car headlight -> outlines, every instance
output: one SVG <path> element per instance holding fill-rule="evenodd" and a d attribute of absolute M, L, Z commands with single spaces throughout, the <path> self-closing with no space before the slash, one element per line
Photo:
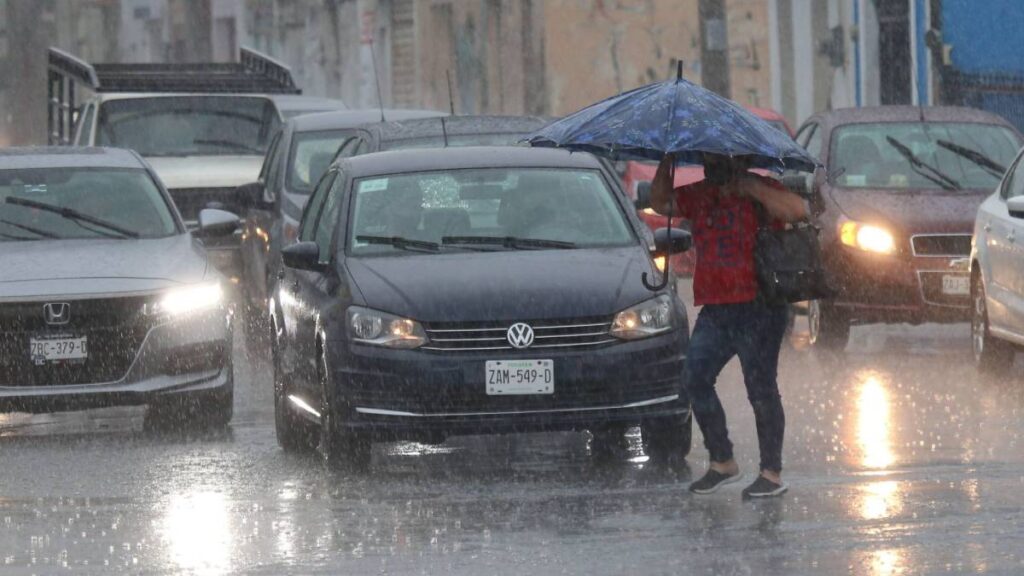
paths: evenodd
<path fill-rule="evenodd" d="M 845 221 L 840 224 L 839 236 L 842 244 L 872 253 L 889 255 L 895 253 L 895 241 L 892 233 L 883 227 L 851 221 Z"/>
<path fill-rule="evenodd" d="M 222 287 L 219 282 L 213 282 L 176 288 L 167 292 L 147 308 L 147 312 L 152 315 L 163 315 L 175 317 L 206 310 L 220 306 L 224 298 Z"/>
<path fill-rule="evenodd" d="M 652 336 L 666 332 L 673 328 L 672 302 L 668 295 L 662 295 L 655 298 L 636 305 L 620 312 L 615 316 L 610 333 L 615 337 L 626 340 L 634 340 Z"/>
<path fill-rule="evenodd" d="M 404 349 L 418 348 L 427 342 L 427 336 L 421 325 L 416 321 L 371 309 L 360 307 L 351 307 L 348 311 L 348 325 L 350 334 L 354 342 Z"/>

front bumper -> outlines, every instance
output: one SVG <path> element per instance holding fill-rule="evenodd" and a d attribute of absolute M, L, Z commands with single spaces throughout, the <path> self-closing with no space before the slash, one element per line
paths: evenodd
<path fill-rule="evenodd" d="M 943 292 L 943 277 L 969 279 L 969 271 L 966 257 L 927 256 L 923 257 L 908 255 L 883 256 L 839 246 L 825 257 L 832 284 L 839 292 L 834 301 L 835 306 L 846 310 L 855 321 L 869 323 L 876 322 L 887 323 L 960 322 L 969 319 L 970 294 L 947 294 Z"/>
<path fill-rule="evenodd" d="M 187 319 L 158 325 L 150 329 L 125 374 L 117 380 L 97 383 L 49 385 L 17 382 L 0 386 L 0 411 L 51 412 L 115 406 L 146 404 L 168 395 L 217 395 L 229 392 L 233 386 L 231 314 L 224 309 Z"/>
<path fill-rule="evenodd" d="M 341 416 L 339 420 L 345 427 L 372 432 L 375 437 L 402 439 L 432 433 L 447 435 L 585 429 L 606 423 L 637 424 L 648 418 L 689 414 L 689 403 L 682 380 L 687 334 L 683 329 L 658 337 L 583 350 L 554 350 L 478 352 L 394 350 L 329 341 L 328 358 Z M 549 359 L 554 361 L 555 381 L 553 394 L 533 395 L 491 396 L 485 392 L 485 364 L 486 360 Z"/>

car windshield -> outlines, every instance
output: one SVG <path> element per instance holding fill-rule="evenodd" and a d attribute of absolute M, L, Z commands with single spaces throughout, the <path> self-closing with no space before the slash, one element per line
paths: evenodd
<path fill-rule="evenodd" d="M 514 145 L 527 134 L 518 132 L 510 133 L 497 133 L 449 135 L 447 141 L 447 147 Z M 407 138 L 385 141 L 381 145 L 382 150 L 394 150 L 427 148 L 446 147 L 445 137 L 440 133 L 435 136 L 416 138 Z"/>
<path fill-rule="evenodd" d="M 331 130 L 311 132 L 298 132 L 293 137 L 287 172 L 288 189 L 292 192 L 309 194 L 319 179 L 327 170 L 338 149 L 348 136 L 349 131 Z"/>
<path fill-rule="evenodd" d="M 262 155 L 280 122 L 272 103 L 265 98 L 216 96 L 182 96 L 178 97 L 138 98 L 111 100 L 103 103 L 100 108 L 97 128 L 97 141 L 99 145 L 134 149 L 144 156 Z"/>
<path fill-rule="evenodd" d="M 138 169 L 85 168 L 49 168 L 45 169 L 0 169 L 0 241 L 118 237 L 158 238 L 175 234 L 176 226 L 170 209 L 148 172 Z"/>
<path fill-rule="evenodd" d="M 834 134 L 829 169 L 835 184 L 842 187 L 864 187 L 894 189 L 986 189 L 994 187 L 1001 180 L 1001 171 L 993 169 L 977 158 L 984 158 L 1004 167 L 1011 163 L 1020 145 L 1018 138 L 1011 130 L 1003 126 L 973 123 L 937 122 L 914 122 L 910 123 L 875 123 L 848 125 L 838 128 Z M 972 160 L 973 152 L 981 155 Z"/>
<path fill-rule="evenodd" d="M 560 247 L 589 248 L 629 245 L 635 239 L 622 211 L 599 172 L 591 170 L 514 168 L 482 169 L 427 172 L 361 179 L 355 182 L 355 200 L 351 220 L 349 244 L 351 255 L 393 254 L 404 246 L 367 241 L 366 237 L 394 238 L 445 245 L 473 246 L 479 249 L 504 249 L 524 246 L 549 248 Z M 510 238 L 520 241 L 488 244 L 492 240 Z M 543 247 L 536 241 L 548 241 Z"/>

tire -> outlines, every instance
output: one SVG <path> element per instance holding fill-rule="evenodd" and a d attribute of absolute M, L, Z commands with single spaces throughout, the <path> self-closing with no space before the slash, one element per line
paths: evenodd
<path fill-rule="evenodd" d="M 641 432 L 644 450 L 651 460 L 657 462 L 670 462 L 685 459 L 689 454 L 692 447 L 692 413 L 689 412 L 685 415 L 650 419 L 645 421 L 641 425 Z"/>
<path fill-rule="evenodd" d="M 843 352 L 849 340 L 851 325 L 849 316 L 844 312 L 829 304 L 816 300 L 808 303 L 809 344 L 813 349 L 836 353 Z"/>
<path fill-rule="evenodd" d="M 275 430 L 278 443 L 285 452 L 296 453 L 303 453 L 312 451 L 315 446 L 317 431 L 316 427 L 296 412 L 287 397 L 287 391 L 283 371 L 281 367 L 279 354 L 276 346 L 272 346 L 272 358 L 274 374 L 274 398 Z"/>
<path fill-rule="evenodd" d="M 1009 371 L 1014 359 L 1015 348 L 1012 344 L 994 337 L 990 334 L 987 310 L 987 303 L 983 280 L 980 274 L 974 274 L 972 280 L 972 312 L 971 316 L 972 348 L 974 363 L 979 372 L 996 375 L 1004 374 Z"/>
<path fill-rule="evenodd" d="M 336 404 L 327 370 L 326 360 L 322 352 L 317 371 L 321 386 L 320 419 L 320 432 L 319 447 L 323 457 L 328 466 L 334 468 L 349 468 L 360 470 L 367 468 L 371 461 L 372 444 L 370 438 L 345 429 L 338 424 L 340 407 Z"/>

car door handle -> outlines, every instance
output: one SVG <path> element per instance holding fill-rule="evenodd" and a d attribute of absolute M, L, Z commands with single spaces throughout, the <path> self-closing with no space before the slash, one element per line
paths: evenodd
<path fill-rule="evenodd" d="M 990 232 L 992 228 L 992 227 L 990 222 L 986 222 L 983 227 L 983 230 L 986 232 Z"/>
<path fill-rule="evenodd" d="M 1011 231 L 1007 237 L 1007 241 L 1011 243 L 1015 243 L 1015 232 Z"/>
<path fill-rule="evenodd" d="M 278 279 L 281 280 L 285 279 L 286 275 L 284 270 L 283 269 L 278 271 L 277 276 Z"/>

